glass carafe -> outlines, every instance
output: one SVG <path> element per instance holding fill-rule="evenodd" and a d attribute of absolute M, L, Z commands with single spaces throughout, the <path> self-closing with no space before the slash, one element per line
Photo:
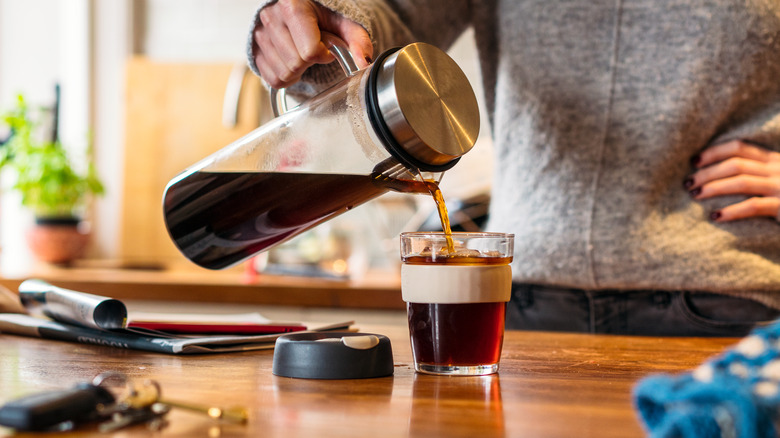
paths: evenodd
<path fill-rule="evenodd" d="M 173 242 L 188 259 L 205 268 L 220 269 L 232 266 L 391 190 L 412 193 L 427 193 L 426 180 L 438 181 L 444 171 L 452 167 L 474 145 L 480 127 L 477 101 L 465 75 L 446 53 L 430 45 L 417 43 L 383 52 L 367 69 L 357 70 L 343 42 L 329 36 L 324 39 L 348 76 L 290 111 L 279 114 L 284 106 L 284 95 L 273 99 L 276 118 L 192 166 L 170 181 L 164 192 L 163 207 L 165 223 Z"/>

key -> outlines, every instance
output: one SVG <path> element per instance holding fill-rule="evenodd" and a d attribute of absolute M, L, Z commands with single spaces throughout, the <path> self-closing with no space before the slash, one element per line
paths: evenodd
<path fill-rule="evenodd" d="M 138 408 L 155 404 L 162 404 L 173 408 L 177 408 L 204 414 L 213 419 L 218 420 L 222 420 L 234 423 L 242 424 L 248 422 L 248 414 L 245 408 L 241 407 L 224 407 L 210 406 L 187 402 L 172 400 L 163 398 L 159 384 L 155 381 L 149 380 L 140 385 L 132 384 L 127 396 L 120 400 L 119 404 L 125 404 L 130 407 Z"/>
<path fill-rule="evenodd" d="M 140 385 L 120 373 L 103 373 L 92 382 L 106 383 L 113 378 L 118 378 L 124 386 L 124 391 L 118 398 L 114 405 L 104 408 L 100 413 L 105 416 L 110 415 L 111 419 L 100 424 L 99 431 L 108 432 L 139 424 L 147 424 L 151 430 L 159 430 L 167 424 L 163 417 L 170 411 L 170 407 L 156 403 L 160 393 L 158 383 L 150 381 Z"/>
<path fill-rule="evenodd" d="M 118 399 L 118 404 L 126 408 L 132 408 L 137 409 L 149 407 L 158 402 L 161 394 L 161 390 L 159 385 L 156 381 L 150 380 L 145 381 L 141 384 L 128 380 L 126 384 L 127 391 L 123 396 Z"/>
<path fill-rule="evenodd" d="M 27 396 L 10 402 L 0 408 L 0 425 L 6 426 L 19 430 L 45 430 L 59 427 L 63 428 L 68 421 L 75 423 L 89 420 L 94 417 L 100 408 L 114 403 L 115 399 L 111 393 L 102 387 L 88 383 L 81 383 L 70 389 L 44 392 Z"/>
<path fill-rule="evenodd" d="M 248 421 L 248 414 L 245 408 L 236 406 L 223 408 L 221 407 L 203 405 L 169 400 L 160 398 L 159 403 L 167 405 L 174 408 L 178 408 L 204 414 L 216 420 L 223 420 L 234 423 L 243 424 Z"/>
<path fill-rule="evenodd" d="M 163 419 L 166 414 L 170 411 L 170 407 L 157 403 L 150 406 L 139 408 L 130 408 L 113 413 L 110 421 L 104 422 L 99 425 L 99 432 L 110 432 L 134 425 L 147 423 L 152 430 L 160 430 L 165 423 Z"/>

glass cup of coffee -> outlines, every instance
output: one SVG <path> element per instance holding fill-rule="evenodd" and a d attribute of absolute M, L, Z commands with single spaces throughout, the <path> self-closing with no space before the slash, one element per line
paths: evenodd
<path fill-rule="evenodd" d="M 450 235 L 440 232 L 401 233 L 401 265 L 402 296 L 407 305 L 411 345 L 416 372 L 449 375 L 483 375 L 497 372 L 503 343 L 506 305 L 511 295 L 511 267 L 514 239 L 512 234 L 494 233 L 455 232 Z"/>

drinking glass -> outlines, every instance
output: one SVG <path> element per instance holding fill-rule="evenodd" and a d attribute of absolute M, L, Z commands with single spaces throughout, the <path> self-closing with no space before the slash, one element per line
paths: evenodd
<path fill-rule="evenodd" d="M 422 373 L 452 375 L 483 375 L 497 372 L 503 342 L 506 305 L 511 295 L 511 266 L 514 238 L 513 234 L 460 232 L 452 233 L 450 237 L 444 233 L 414 232 L 401 234 L 401 260 L 402 297 L 407 304 L 409 328 L 415 370 Z"/>

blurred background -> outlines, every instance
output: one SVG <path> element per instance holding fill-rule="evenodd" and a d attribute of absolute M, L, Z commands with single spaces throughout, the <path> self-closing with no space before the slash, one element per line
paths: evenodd
<path fill-rule="evenodd" d="M 38 129 L 56 132 L 63 145 L 79 157 L 91 146 L 97 171 L 105 187 L 105 195 L 91 202 L 86 216 L 91 238 L 82 262 L 117 267 L 140 267 L 158 269 L 195 267 L 180 255 L 171 242 L 162 223 L 161 198 L 166 183 L 185 168 L 236 139 L 273 117 L 263 84 L 246 69 L 245 48 L 250 21 L 256 7 L 256 0 L 0 0 L 0 113 L 12 107 L 18 94 L 23 94 L 29 104 L 52 114 Z M 397 258 L 398 232 L 410 230 L 440 230 L 431 197 L 388 194 L 348 213 L 249 263 L 252 270 L 309 275 L 357 275 L 367 269 L 392 269 Z M 491 170 L 491 147 L 487 117 L 482 113 L 482 130 L 476 147 L 453 169 L 445 174 L 441 186 L 456 229 L 479 230 L 487 216 Z M 0 267 L 4 272 L 23 271 L 36 262 L 25 241 L 25 231 L 33 222 L 31 213 L 22 208 L 16 192 L 0 192 Z M 467 32 L 450 51 L 470 79 L 483 108 L 482 93 L 472 35 Z M 322 260 L 329 257 L 349 260 L 350 266 L 322 268 Z M 0 123 L 0 141 L 9 136 L 8 129 Z M 0 182 L 9 185 L 4 171 Z"/>

